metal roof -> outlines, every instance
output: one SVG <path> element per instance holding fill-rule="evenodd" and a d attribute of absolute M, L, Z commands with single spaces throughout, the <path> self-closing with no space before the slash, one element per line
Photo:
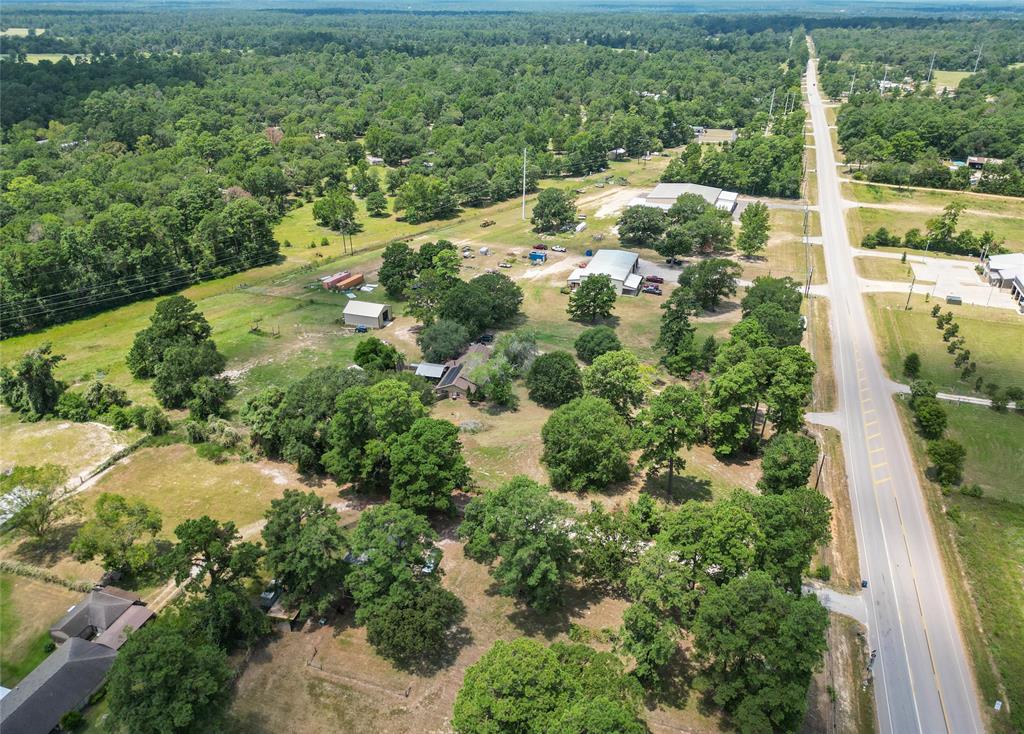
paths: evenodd
<path fill-rule="evenodd" d="M 441 378 L 444 373 L 446 366 L 443 364 L 430 363 L 426 362 L 421 362 L 416 366 L 415 375 L 435 379 Z"/>
<path fill-rule="evenodd" d="M 647 199 L 677 199 L 684 194 L 690 193 L 698 195 L 705 199 L 708 203 L 714 205 L 724 190 L 718 188 L 690 183 L 660 183 L 647 195 Z"/>
<path fill-rule="evenodd" d="M 1008 253 L 1006 254 L 993 255 L 988 258 L 988 265 L 991 270 L 1002 270 L 1020 267 L 1024 267 L 1024 253 Z"/>
<path fill-rule="evenodd" d="M 351 315 L 378 318 L 388 306 L 388 304 L 375 303 L 367 301 L 352 300 L 348 302 L 343 312 L 346 315 Z"/>
<path fill-rule="evenodd" d="M 609 249 L 598 251 L 588 264 L 584 274 L 588 277 L 597 274 L 609 275 L 613 280 L 623 282 L 632 271 L 638 261 L 638 257 L 636 253 L 623 250 L 614 250 Z"/>

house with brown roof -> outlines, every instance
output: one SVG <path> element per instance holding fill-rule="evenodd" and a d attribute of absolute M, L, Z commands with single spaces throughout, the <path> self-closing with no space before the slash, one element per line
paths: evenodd
<path fill-rule="evenodd" d="M 465 397 L 470 396 L 478 390 L 478 385 L 468 376 L 471 370 L 488 359 L 490 351 L 487 347 L 481 344 L 474 344 L 458 359 L 447 362 L 443 373 L 435 388 L 435 392 L 453 398 Z"/>

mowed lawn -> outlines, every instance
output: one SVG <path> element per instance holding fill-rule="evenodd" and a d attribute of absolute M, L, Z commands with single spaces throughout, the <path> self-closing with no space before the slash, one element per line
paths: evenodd
<path fill-rule="evenodd" d="M 46 649 L 49 638 L 48 629 L 83 595 L 60 586 L 7 573 L 0 573 L 0 685 L 11 688 L 36 667 L 49 653 Z"/>
<path fill-rule="evenodd" d="M 916 352 L 922 360 L 921 378 L 933 381 L 942 391 L 974 395 L 977 376 L 983 376 L 985 383 L 993 382 L 1003 387 L 1024 384 L 1024 320 L 1012 311 L 968 305 L 952 306 L 941 304 L 943 311 L 951 311 L 974 361 L 978 364 L 977 373 L 966 381 L 961 380 L 959 370 L 953 366 L 953 356 L 946 351 L 947 343 L 943 341 L 930 312 L 934 302 L 926 303 L 923 296 L 912 296 L 909 311 L 905 310 L 906 297 L 898 294 L 870 294 L 865 297 L 884 365 L 893 379 L 903 382 L 902 362 L 908 353 Z"/>
<path fill-rule="evenodd" d="M 945 497 L 935 483 L 925 480 L 933 521 L 939 531 L 940 548 L 951 558 L 954 544 L 969 584 L 966 589 L 958 584 L 954 589 L 967 641 L 986 700 L 993 701 L 1005 694 L 1010 701 L 1024 701 L 1024 488 L 1019 479 L 1024 471 L 1024 414 L 1008 412 L 998 413 L 980 405 L 947 406 L 948 436 L 962 443 L 967 451 L 963 481 L 980 483 L 984 490 L 983 498 L 966 497 L 955 490 Z M 1024 731 L 1024 707 L 1011 707 L 1011 713 L 996 716 L 996 732 Z M 905 403 L 899 404 L 920 468 L 929 466 L 923 439 L 910 429 L 910 417 Z M 999 674 L 993 673 L 989 654 Z M 973 619 L 980 618 L 980 632 Z"/>
<path fill-rule="evenodd" d="M 852 245 L 859 246 L 865 235 L 884 226 L 890 233 L 902 236 L 910 229 L 915 228 L 922 232 L 926 231 L 927 221 L 939 215 L 941 210 L 929 211 L 911 211 L 892 208 L 852 208 L 847 211 L 847 221 Z M 958 230 L 971 229 L 978 235 L 987 230 L 992 231 L 996 238 L 1005 240 L 1003 246 L 1010 252 L 1024 252 L 1024 208 L 1019 215 L 993 216 L 967 210 L 962 213 L 958 221 Z"/>
<path fill-rule="evenodd" d="M 875 280 L 906 282 L 911 282 L 913 272 L 911 266 L 896 259 L 877 257 L 861 256 L 854 259 L 856 269 L 859 276 L 866 279 Z"/>

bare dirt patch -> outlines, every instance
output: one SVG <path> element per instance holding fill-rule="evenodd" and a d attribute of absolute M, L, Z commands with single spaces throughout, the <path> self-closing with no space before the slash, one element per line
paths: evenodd
<path fill-rule="evenodd" d="M 868 654 L 864 628 L 858 622 L 833 613 L 828 631 L 828 648 L 823 669 L 813 677 L 808 693 L 808 709 L 801 734 L 814 734 L 820 732 L 833 732 L 845 734 L 866 734 L 874 731 L 874 710 L 870 689 L 864 687 Z"/>
<path fill-rule="evenodd" d="M 593 210 L 593 216 L 597 218 L 617 217 L 631 200 L 644 194 L 648 189 L 629 187 L 623 188 L 617 187 L 609 189 L 599 189 L 581 196 L 577 200 L 577 207 L 588 212 Z"/>

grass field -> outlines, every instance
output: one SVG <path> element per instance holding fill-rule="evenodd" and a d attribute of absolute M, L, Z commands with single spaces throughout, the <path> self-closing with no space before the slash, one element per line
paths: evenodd
<path fill-rule="evenodd" d="M 967 584 L 953 583 L 952 587 L 964 635 L 988 712 L 996 699 L 1011 701 L 1010 713 L 992 714 L 993 731 L 1006 733 L 1024 731 L 1024 709 L 1012 703 L 1024 700 L 1024 490 L 1018 482 L 1021 457 L 1024 453 L 1024 416 L 998 413 L 981 406 L 963 405 L 946 410 L 949 417 L 948 434 L 964 443 L 968 450 L 965 468 L 965 481 L 977 481 L 986 487 L 983 498 L 967 497 L 955 492 L 945 497 L 923 470 L 929 465 L 924 442 L 913 430 L 906 404 L 900 401 L 901 415 L 912 445 L 950 578 L 965 578 Z M 1006 471 L 997 471 L 993 462 L 1007 461 Z"/>
<path fill-rule="evenodd" d="M 99 423 L 75 423 L 57 420 L 52 420 L 29 423 L 20 422 L 5 407 L 0 414 L 0 430 L 3 434 L 3 440 L 0 446 L 0 469 L 15 466 L 37 466 L 48 463 L 64 466 L 70 479 L 84 474 L 121 448 L 128 445 L 143 434 L 134 430 L 119 432 Z"/>
<path fill-rule="evenodd" d="M 961 82 L 966 78 L 972 76 L 974 72 L 962 71 L 939 70 L 937 69 L 933 71 L 932 80 L 933 85 L 937 93 L 946 88 L 952 90 L 956 90 Z"/>
<path fill-rule="evenodd" d="M 996 237 L 1005 239 L 1004 246 L 1010 252 L 1024 251 L 1024 201 L 1005 198 L 992 198 L 963 195 L 959 193 L 915 192 L 902 193 L 892 188 L 849 184 L 845 187 L 846 197 L 862 203 L 885 204 L 892 207 L 880 208 L 852 207 L 847 212 L 847 221 L 852 245 L 858 246 L 865 234 L 884 226 L 892 233 L 903 236 L 911 227 L 925 232 L 927 221 L 941 213 L 942 207 L 955 198 L 960 198 L 969 207 L 960 215 L 958 230 L 970 229 L 979 234 L 986 230 L 992 231 Z"/>
<path fill-rule="evenodd" d="M 843 197 L 851 201 L 869 204 L 892 204 L 900 206 L 928 207 L 940 210 L 953 200 L 963 201 L 968 211 L 983 212 L 1011 217 L 1024 216 L 1024 200 L 1014 197 L 981 194 L 959 191 L 942 191 L 906 189 L 861 182 L 845 182 L 841 184 Z"/>
<path fill-rule="evenodd" d="M 0 573 L 0 669 L 0 684 L 9 688 L 14 686 L 49 654 L 46 649 L 49 638 L 48 630 L 82 595 L 59 586 L 6 573 Z"/>
<path fill-rule="evenodd" d="M 812 355 L 817 368 L 814 380 L 811 410 L 825 412 L 835 410 L 836 392 L 832 354 L 828 299 L 815 297 L 803 302 L 802 309 L 803 314 L 808 317 L 809 328 L 805 330 L 803 345 Z"/>
<path fill-rule="evenodd" d="M 37 64 L 44 61 L 53 63 L 57 63 L 63 59 L 69 59 L 75 63 L 89 62 L 92 57 L 88 54 L 43 53 L 25 53 L 27 63 L 33 64 Z"/>
<path fill-rule="evenodd" d="M 913 273 L 911 266 L 896 259 L 865 256 L 854 258 L 857 273 L 860 277 L 872 280 L 897 281 L 910 283 Z"/>
<path fill-rule="evenodd" d="M 260 520 L 272 500 L 282 495 L 286 488 L 308 489 L 290 465 L 265 461 L 246 463 L 231 459 L 220 465 L 197 456 L 194 447 L 184 444 L 141 449 L 103 475 L 93 488 L 82 494 L 87 509 L 103 491 L 145 500 L 161 511 L 163 518 L 162 536 L 170 538 L 176 525 L 186 519 L 207 515 L 221 521 L 231 520 L 241 528 Z M 316 490 L 325 496 L 336 496 L 337 488 L 326 479 Z"/>
<path fill-rule="evenodd" d="M 1024 351 L 1019 347 L 1024 341 L 1024 322 L 1012 311 L 974 306 L 943 306 L 943 310 L 952 311 L 978 368 L 976 376 L 962 382 L 958 369 L 953 367 L 953 356 L 949 354 L 930 313 L 932 305 L 921 296 L 912 296 L 910 311 L 903 310 L 905 297 L 898 294 L 871 294 L 865 296 L 883 363 L 894 380 L 903 381 L 902 362 L 908 353 L 917 352 L 922 361 L 921 377 L 932 381 L 943 391 L 964 394 L 975 394 L 974 385 L 977 375 L 1004 387 L 1024 383 Z"/>
<path fill-rule="evenodd" d="M 9 37 L 28 37 L 30 29 L 26 27 L 12 27 L 0 31 L 0 36 Z M 45 28 L 34 28 L 35 35 L 38 36 L 44 34 L 46 30 Z"/>

